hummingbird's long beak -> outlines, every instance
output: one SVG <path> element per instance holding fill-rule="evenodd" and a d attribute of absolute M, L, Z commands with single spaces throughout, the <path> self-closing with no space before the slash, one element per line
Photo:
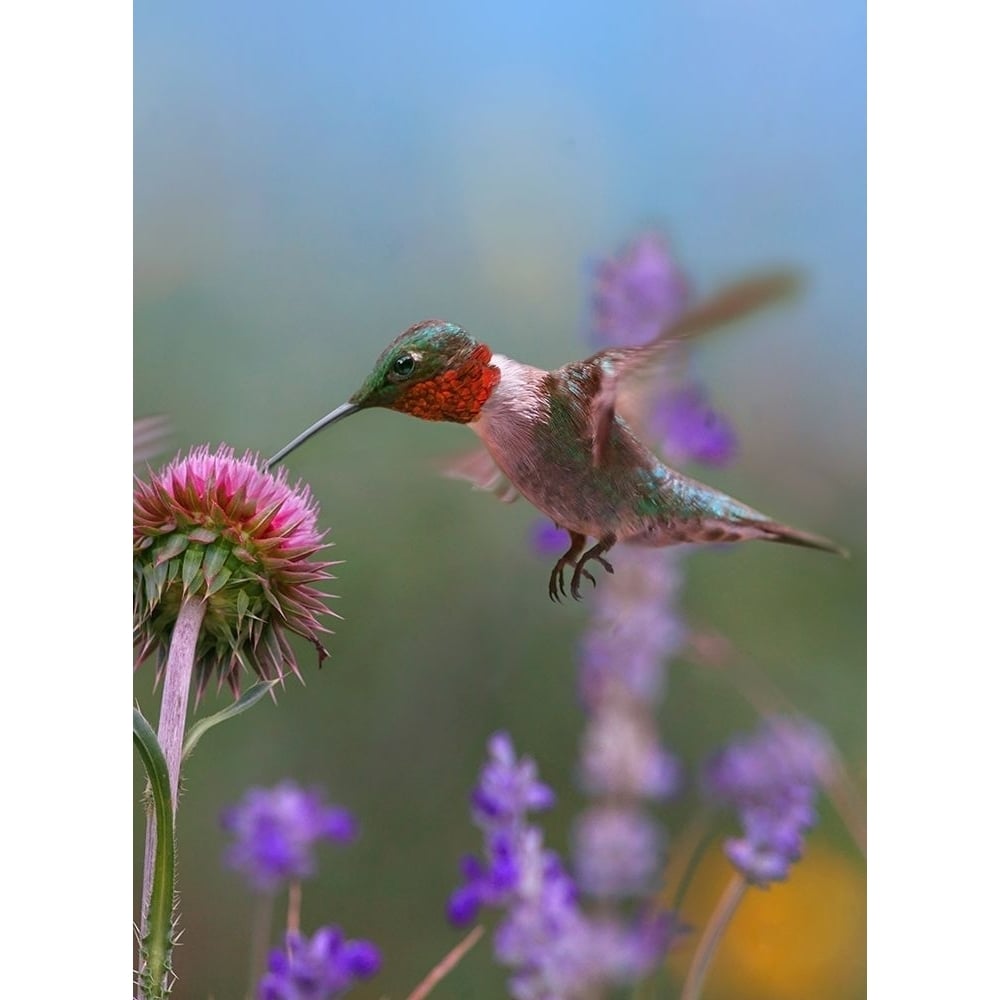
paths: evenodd
<path fill-rule="evenodd" d="M 361 407 L 354 403 L 348 402 L 336 408 L 296 437 L 265 462 L 265 467 L 269 468 L 281 460 L 300 445 L 321 430 L 331 424 L 358 411 Z"/>

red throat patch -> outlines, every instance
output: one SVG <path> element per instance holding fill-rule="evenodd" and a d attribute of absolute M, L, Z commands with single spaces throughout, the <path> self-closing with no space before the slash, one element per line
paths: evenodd
<path fill-rule="evenodd" d="M 427 420 L 444 420 L 466 424 L 475 419 L 500 379 L 500 370 L 489 363 L 493 353 L 485 344 L 479 344 L 461 366 L 448 370 L 437 376 L 414 384 L 397 399 L 394 409 Z"/>

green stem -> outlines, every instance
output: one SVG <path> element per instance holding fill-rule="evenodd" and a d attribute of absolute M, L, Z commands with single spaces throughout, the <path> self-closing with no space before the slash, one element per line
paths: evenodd
<path fill-rule="evenodd" d="M 715 838 L 719 826 L 718 821 L 703 812 L 696 819 L 696 828 L 702 827 L 696 843 L 689 856 L 687 861 L 669 909 L 678 914 L 703 856 Z"/>
<path fill-rule="evenodd" d="M 175 871 L 174 831 L 168 771 L 165 757 L 151 728 L 139 710 L 133 709 L 133 737 L 148 777 L 155 824 L 147 826 L 147 844 L 152 829 L 154 843 L 151 873 L 148 886 L 148 903 L 144 908 L 139 972 L 140 1000 L 161 1000 L 169 991 L 167 979 L 171 971 L 172 917 Z"/>
<path fill-rule="evenodd" d="M 722 937 L 747 889 L 749 884 L 742 875 L 737 874 L 731 879 L 707 925 L 698 945 L 682 990 L 681 1000 L 698 1000 L 710 965 Z"/>
<path fill-rule="evenodd" d="M 249 984 L 245 1000 L 252 1000 L 257 982 L 263 972 L 269 943 L 274 903 L 274 895 L 271 891 L 261 894 L 258 898 L 254 917 L 249 972 Z"/>

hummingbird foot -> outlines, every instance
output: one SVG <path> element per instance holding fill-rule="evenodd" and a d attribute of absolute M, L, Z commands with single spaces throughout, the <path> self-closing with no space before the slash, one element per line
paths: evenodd
<path fill-rule="evenodd" d="M 563 529 L 568 531 L 570 538 L 570 547 L 560 558 L 555 565 L 550 575 L 549 586 L 549 597 L 553 602 L 561 603 L 561 597 L 566 595 L 563 573 L 566 567 L 576 565 L 578 557 L 586 541 L 586 536 L 581 534 Z"/>
<path fill-rule="evenodd" d="M 592 559 L 599 562 L 608 573 L 613 574 L 614 570 L 610 562 L 603 558 L 603 554 L 611 548 L 617 540 L 614 535 L 607 535 L 582 555 L 577 563 L 571 580 L 570 591 L 575 600 L 581 600 L 581 595 L 579 589 L 581 578 L 587 578 L 596 588 L 596 581 L 592 574 L 585 568 L 585 564 Z"/>

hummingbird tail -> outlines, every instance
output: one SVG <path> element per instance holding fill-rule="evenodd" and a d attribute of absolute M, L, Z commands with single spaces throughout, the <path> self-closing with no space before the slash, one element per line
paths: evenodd
<path fill-rule="evenodd" d="M 850 555 L 847 550 L 822 536 L 802 531 L 776 522 L 764 521 L 749 522 L 755 530 L 755 536 L 761 540 L 793 545 L 825 551 L 846 558 Z"/>

